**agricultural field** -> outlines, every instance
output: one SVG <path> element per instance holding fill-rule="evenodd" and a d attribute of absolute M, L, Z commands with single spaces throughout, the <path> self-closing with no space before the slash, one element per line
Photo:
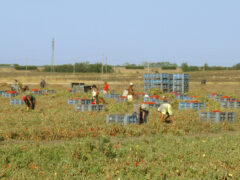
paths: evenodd
<path fill-rule="evenodd" d="M 164 94 L 170 99 L 174 109 L 175 122 L 168 124 L 161 122 L 156 108 L 151 109 L 147 124 L 135 125 L 106 124 L 106 114 L 132 113 L 133 103 L 117 103 L 113 100 L 107 99 L 106 110 L 98 112 L 80 112 L 75 110 L 73 105 L 66 104 L 68 99 L 77 97 L 90 98 L 91 94 L 79 93 L 69 93 L 67 85 L 59 85 L 50 84 L 46 89 L 55 89 L 58 93 L 45 95 L 36 95 L 37 104 L 35 111 L 27 111 L 24 105 L 20 106 L 9 106 L 9 98 L 0 97 L 0 179 L 102 179 L 228 179 L 240 179 L 240 117 L 238 116 L 240 109 L 227 109 L 226 111 L 237 113 L 236 123 L 220 123 L 200 122 L 198 116 L 199 111 L 190 110 L 178 111 L 177 106 L 179 101 L 173 95 Z M 199 102 L 205 102 L 207 106 L 204 111 L 223 110 L 219 104 L 206 96 L 214 92 L 231 96 L 240 99 L 239 93 L 240 85 L 236 79 L 224 83 L 219 79 L 209 78 L 207 85 L 200 85 L 200 75 L 193 74 L 190 84 L 190 91 L 188 95 L 196 95 Z M 141 78 L 142 74 L 132 75 L 125 78 L 120 74 L 120 79 L 116 73 L 113 80 L 109 79 L 110 89 L 116 89 L 120 94 L 131 78 L 136 85 L 135 91 L 143 92 Z M 94 74 L 79 75 L 78 80 L 87 82 L 87 77 L 92 77 L 91 82 L 95 82 L 98 77 Z M 34 75 L 31 82 L 38 83 L 42 75 Z M 4 90 L 10 86 L 2 83 L 0 90 Z M 225 79 L 229 79 L 233 73 L 226 72 Z M 11 81 L 13 77 L 8 78 L 6 73 L 7 81 Z M 30 85 L 31 88 L 37 88 L 37 85 Z M 70 76 L 64 83 L 72 80 Z M 128 79 L 121 83 L 121 79 Z M 63 77 L 58 82 L 63 81 Z M 1 78 L 1 83 L 5 79 Z"/>

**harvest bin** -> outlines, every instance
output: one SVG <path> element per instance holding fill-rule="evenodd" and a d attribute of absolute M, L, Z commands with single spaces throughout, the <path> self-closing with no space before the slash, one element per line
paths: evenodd
<path fill-rule="evenodd" d="M 106 109 L 105 108 L 105 106 L 103 105 L 96 105 L 90 104 L 92 105 L 88 104 L 90 105 L 76 105 L 75 108 L 76 110 L 84 112 L 85 111 L 98 111 Z"/>
<path fill-rule="evenodd" d="M 72 98 L 74 99 L 68 99 L 68 104 L 85 104 L 85 105 L 93 103 L 92 102 L 92 100 L 90 99 L 76 98 Z"/>
<path fill-rule="evenodd" d="M 129 124 L 139 124 L 137 117 L 138 116 L 134 116 L 130 114 L 109 114 L 111 115 L 107 115 L 106 119 L 106 123 L 115 123 L 126 124 L 124 125 Z"/>
<path fill-rule="evenodd" d="M 7 91 L 3 93 L 3 96 L 6 97 L 11 98 L 12 97 L 16 97 L 18 95 L 17 92 L 13 91 Z"/>
<path fill-rule="evenodd" d="M 105 98 L 112 98 L 119 99 L 120 98 L 120 94 L 106 94 L 102 96 Z"/>
<path fill-rule="evenodd" d="M 223 122 L 232 122 L 230 123 L 236 122 L 236 113 L 234 112 L 226 112 L 215 111 L 211 112 L 199 112 L 199 120 L 203 121 L 212 122 L 218 122 L 216 123 Z"/>
<path fill-rule="evenodd" d="M 10 105 L 21 105 L 26 104 L 20 99 L 10 99 Z"/>
<path fill-rule="evenodd" d="M 225 102 L 221 102 L 221 107 L 226 108 L 240 108 L 240 101 L 229 101 Z"/>
<path fill-rule="evenodd" d="M 191 101 L 187 102 L 179 102 L 178 107 L 179 110 L 183 110 L 190 109 L 199 110 L 204 108 L 207 106 L 203 103 L 200 103 L 196 101 Z"/>

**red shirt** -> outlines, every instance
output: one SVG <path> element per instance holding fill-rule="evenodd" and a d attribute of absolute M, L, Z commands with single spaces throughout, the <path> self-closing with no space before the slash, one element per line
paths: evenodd
<path fill-rule="evenodd" d="M 109 86 L 110 85 L 106 84 L 104 86 L 104 91 L 108 91 Z"/>

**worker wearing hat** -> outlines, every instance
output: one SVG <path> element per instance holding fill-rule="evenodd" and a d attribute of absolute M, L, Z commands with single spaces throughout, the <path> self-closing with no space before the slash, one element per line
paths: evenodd
<path fill-rule="evenodd" d="M 25 103 L 26 107 L 27 105 L 27 110 L 31 109 L 34 110 L 35 108 L 36 100 L 34 96 L 30 95 L 25 95 L 27 96 L 23 96 L 22 99 Z"/>
<path fill-rule="evenodd" d="M 128 97 L 127 95 L 128 101 L 132 102 L 131 101 L 133 100 L 134 92 L 133 88 L 134 84 L 131 82 L 128 89 Z"/>

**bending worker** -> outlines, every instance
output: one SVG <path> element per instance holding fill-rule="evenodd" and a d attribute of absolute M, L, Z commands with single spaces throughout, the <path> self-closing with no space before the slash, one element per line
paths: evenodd
<path fill-rule="evenodd" d="M 168 103 L 163 103 L 163 105 L 162 103 L 158 109 L 159 114 L 161 118 L 161 121 L 164 122 L 174 122 L 173 112 L 172 110 L 172 106 Z M 170 121 L 167 119 L 170 118 Z"/>
<path fill-rule="evenodd" d="M 128 90 L 128 96 L 127 97 L 128 101 L 132 101 L 133 99 L 134 93 L 133 86 L 134 86 L 132 82 L 131 82 L 129 87 Z"/>
<path fill-rule="evenodd" d="M 25 103 L 26 107 L 27 105 L 27 110 L 31 109 L 34 110 L 35 108 L 36 101 L 35 97 L 31 95 L 26 95 L 28 96 L 23 96 L 22 99 Z"/>

